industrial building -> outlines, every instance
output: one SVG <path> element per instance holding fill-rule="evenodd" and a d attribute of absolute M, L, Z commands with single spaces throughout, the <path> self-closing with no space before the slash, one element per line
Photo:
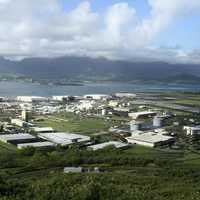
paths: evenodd
<path fill-rule="evenodd" d="M 156 115 L 153 119 L 153 127 L 158 128 L 162 127 L 163 123 L 163 121 L 164 117 Z"/>
<path fill-rule="evenodd" d="M 27 110 L 22 110 L 21 116 L 22 120 L 28 122 L 31 116 L 30 117 L 30 112 L 25 111 Z"/>
<path fill-rule="evenodd" d="M 131 118 L 137 120 L 135 119 L 146 117 L 152 117 L 157 115 L 157 113 L 152 111 L 146 111 L 142 112 L 138 112 L 130 113 L 127 115 Z"/>
<path fill-rule="evenodd" d="M 81 167 L 65 167 L 64 169 L 64 173 L 82 173 L 83 172 L 83 168 Z"/>
<path fill-rule="evenodd" d="M 20 133 L 18 134 L 10 134 L 0 135 L 0 141 L 7 143 L 15 144 L 16 145 L 22 143 L 26 143 L 33 142 L 37 141 L 37 138 L 34 136 L 30 134 L 24 133 Z"/>
<path fill-rule="evenodd" d="M 30 129 L 36 133 L 49 133 L 54 132 L 54 129 L 51 127 L 33 127 Z"/>
<path fill-rule="evenodd" d="M 196 135 L 200 135 L 200 126 L 185 126 L 184 125 L 183 130 L 185 130 L 187 135 L 192 135 L 190 136 Z"/>
<path fill-rule="evenodd" d="M 99 100 L 104 100 L 112 98 L 110 95 L 104 94 L 87 94 L 89 95 L 84 95 L 84 99 L 88 99 Z"/>
<path fill-rule="evenodd" d="M 90 137 L 88 136 L 84 136 L 84 135 L 69 133 L 58 132 L 54 133 L 39 133 L 38 136 L 43 139 L 53 142 L 53 143 L 65 146 L 65 145 L 78 144 L 85 143 L 90 141 Z"/>
<path fill-rule="evenodd" d="M 53 95 L 52 100 L 61 102 L 69 99 L 69 96 L 54 96 Z"/>
<path fill-rule="evenodd" d="M 20 119 L 11 119 L 11 124 L 16 125 L 14 126 L 25 127 L 30 127 L 34 125 L 32 124 L 27 122 Z"/>
<path fill-rule="evenodd" d="M 115 107 L 112 112 L 113 112 L 113 114 L 120 116 L 127 116 L 128 118 L 128 113 L 129 113 L 131 109 L 130 108 L 116 107 Z"/>
<path fill-rule="evenodd" d="M 90 110 L 94 108 L 96 104 L 95 101 L 82 100 L 78 102 L 80 103 L 76 105 L 76 110 L 85 111 L 86 111 Z"/>
<path fill-rule="evenodd" d="M 29 147 L 40 148 L 49 147 L 53 147 L 56 145 L 54 143 L 46 141 L 42 141 L 44 142 L 37 142 L 27 143 L 17 144 L 17 148 L 20 149 L 26 148 Z"/>
<path fill-rule="evenodd" d="M 113 107 L 113 108 L 118 106 L 119 105 L 119 101 L 115 100 L 110 100 L 108 104 L 108 106 Z"/>
<path fill-rule="evenodd" d="M 138 134 L 133 133 L 131 137 L 127 137 L 126 140 L 127 140 L 129 144 L 136 144 L 150 147 L 154 147 L 167 144 L 171 144 L 174 143 L 175 139 L 173 137 L 160 134 L 153 132 L 147 132 Z"/>
<path fill-rule="evenodd" d="M 99 144 L 88 146 L 88 149 L 91 150 L 95 151 L 98 150 L 105 148 L 109 146 L 113 146 L 118 149 L 120 148 L 124 148 L 129 146 L 128 144 L 117 141 L 110 141 L 108 142 L 107 142 Z"/>
<path fill-rule="evenodd" d="M 137 95 L 133 93 L 127 93 L 123 92 L 125 93 L 116 93 L 115 96 L 121 98 L 135 98 Z"/>
<path fill-rule="evenodd" d="M 130 123 L 130 131 L 138 131 L 142 129 L 143 122 L 141 121 L 132 120 Z"/>
<path fill-rule="evenodd" d="M 17 96 L 16 100 L 22 102 L 36 103 L 41 102 L 48 101 L 48 98 L 44 97 L 36 96 Z"/>

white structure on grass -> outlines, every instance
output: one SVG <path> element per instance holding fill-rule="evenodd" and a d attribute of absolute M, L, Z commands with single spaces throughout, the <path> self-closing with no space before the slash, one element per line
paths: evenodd
<path fill-rule="evenodd" d="M 107 142 L 99 144 L 88 146 L 88 149 L 95 151 L 98 150 L 105 148 L 109 146 L 114 146 L 116 148 L 124 148 L 130 145 L 128 145 L 128 144 L 117 141 L 111 141 Z"/>
<path fill-rule="evenodd" d="M 183 130 L 185 130 L 187 135 L 200 135 L 200 126 L 185 126 L 184 125 Z"/>
<path fill-rule="evenodd" d="M 56 144 L 62 145 L 62 146 L 74 144 L 85 143 L 90 141 L 90 137 L 88 136 L 78 134 L 68 133 L 61 132 L 58 132 L 54 133 L 39 133 L 38 136 L 43 139 L 50 141 Z"/>
<path fill-rule="evenodd" d="M 48 101 L 48 98 L 39 96 L 17 96 L 16 100 L 22 102 L 31 102 L 29 103 L 37 102 L 41 102 Z"/>
<path fill-rule="evenodd" d="M 39 148 L 49 147 L 53 147 L 56 145 L 54 143 L 46 141 L 42 141 L 44 142 L 37 142 L 27 143 L 17 144 L 17 148 L 20 149 L 22 149 L 30 147 Z"/>
<path fill-rule="evenodd" d="M 144 132 L 139 132 L 139 134 L 135 133 L 133 133 L 131 137 L 127 137 L 126 140 L 131 144 L 136 144 L 151 147 L 153 147 L 161 145 L 169 144 L 174 142 L 174 138 L 173 137 L 160 134 L 153 132 L 148 132 L 142 133 Z"/>

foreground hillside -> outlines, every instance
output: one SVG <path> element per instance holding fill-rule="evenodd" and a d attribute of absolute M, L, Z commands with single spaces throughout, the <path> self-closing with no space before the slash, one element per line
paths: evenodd
<path fill-rule="evenodd" d="M 126 150 L 118 150 L 109 148 L 95 152 L 91 152 L 74 148 L 72 149 L 57 149 L 50 152 L 36 151 L 32 149 L 28 149 L 21 151 L 17 151 L 1 144 L 0 161 L 1 165 L 0 170 L 0 199 L 19 200 L 23 200 L 32 199 L 36 200 L 57 199 L 62 200 L 66 199 L 85 200 L 105 200 L 109 199 L 126 200 L 155 200 L 171 200 L 180 200 L 199 199 L 200 173 L 199 174 L 200 160 L 200 155 L 187 152 L 167 152 L 157 149 L 152 149 L 136 146 Z M 92 167 L 97 166 L 104 170 L 100 173 L 63 174 L 63 166 L 77 166 Z"/>

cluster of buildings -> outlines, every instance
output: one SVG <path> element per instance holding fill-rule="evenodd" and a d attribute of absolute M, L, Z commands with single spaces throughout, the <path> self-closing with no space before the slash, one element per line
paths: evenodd
<path fill-rule="evenodd" d="M 67 146 L 77 144 L 85 147 L 89 150 L 95 151 L 110 146 L 117 148 L 126 148 L 131 145 L 136 144 L 150 147 L 154 147 L 162 145 L 170 145 L 175 143 L 175 138 L 168 132 L 165 129 L 164 121 L 171 117 L 169 114 L 163 113 L 153 110 L 148 110 L 145 106 L 134 109 L 134 107 L 131 103 L 138 95 L 131 93 L 117 93 L 113 95 L 99 94 L 92 94 L 81 96 L 52 96 L 51 98 L 36 96 L 17 96 L 14 100 L 0 99 L 0 109 L 12 111 L 13 110 L 21 113 L 21 117 L 11 118 L 10 123 L 6 125 L 8 131 L 11 126 L 19 127 L 21 132 L 16 133 L 12 131 L 5 134 L 0 134 L 0 141 L 16 145 L 20 149 L 28 147 L 34 147 L 38 148 L 45 147 L 55 147 L 56 145 Z M 126 128 L 120 126 L 112 127 L 107 131 L 122 136 L 122 140 L 119 136 L 118 141 L 114 140 L 98 144 L 95 144 L 90 137 L 83 134 L 70 133 L 64 132 L 56 132 L 52 127 L 39 127 L 35 126 L 33 121 L 30 121 L 31 113 L 33 113 L 39 116 L 47 115 L 58 112 L 69 112 L 86 117 L 89 115 L 97 116 L 106 119 L 111 116 L 120 116 L 124 117 L 130 122 Z M 184 126 L 183 128 L 187 135 L 196 135 L 200 134 L 200 126 Z"/>

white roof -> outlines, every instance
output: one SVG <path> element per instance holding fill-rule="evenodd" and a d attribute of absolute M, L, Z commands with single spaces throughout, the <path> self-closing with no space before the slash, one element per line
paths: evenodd
<path fill-rule="evenodd" d="M 9 141 L 16 140 L 31 139 L 35 139 L 35 136 L 25 133 L 20 133 L 18 134 L 10 134 L 0 135 L 0 140 L 3 141 Z"/>
<path fill-rule="evenodd" d="M 200 126 L 185 126 L 182 128 L 186 130 L 187 129 L 196 130 L 200 130 Z"/>
<path fill-rule="evenodd" d="M 40 101 L 47 100 L 47 98 L 46 97 L 36 96 L 17 96 L 16 100 L 17 99 L 19 101 L 25 101 L 29 102 L 34 101 Z"/>
<path fill-rule="evenodd" d="M 120 97 L 136 97 L 136 94 L 132 93 L 128 93 L 124 92 L 125 93 L 121 92 L 123 93 L 116 93 L 115 96 Z"/>
<path fill-rule="evenodd" d="M 127 114 L 130 116 L 128 117 L 138 118 L 140 116 L 149 115 L 153 115 L 157 113 L 153 111 L 145 111 L 143 112 L 136 112 Z"/>
<path fill-rule="evenodd" d="M 146 132 L 148 133 L 138 134 L 134 135 L 134 133 L 131 137 L 127 137 L 126 139 L 131 140 L 136 140 L 149 143 L 155 143 L 167 141 L 175 138 L 171 137 L 172 136 L 167 136 L 155 133 L 156 132 Z"/>
<path fill-rule="evenodd" d="M 17 146 L 19 149 L 29 147 L 44 147 L 55 146 L 55 144 L 51 142 L 36 142 L 32 143 L 29 143 L 17 144 Z"/>
<path fill-rule="evenodd" d="M 88 95 L 84 95 L 84 99 L 85 98 L 91 97 L 95 99 L 98 99 L 101 98 L 99 99 L 104 98 L 109 98 L 112 96 L 105 94 L 86 94 Z"/>
<path fill-rule="evenodd" d="M 33 130 L 36 132 L 51 132 L 55 130 L 51 127 L 33 127 Z"/>
<path fill-rule="evenodd" d="M 52 99 L 55 100 L 61 101 L 62 100 L 66 98 L 69 98 L 69 96 L 52 96 Z"/>
<path fill-rule="evenodd" d="M 85 97 L 89 96 L 100 97 L 106 97 L 111 95 L 103 94 L 87 94 L 83 96 Z"/>
<path fill-rule="evenodd" d="M 69 172 L 74 173 L 78 173 L 82 172 L 83 168 L 81 167 L 65 167 L 64 170 L 65 173 L 71 173 Z"/>
<path fill-rule="evenodd" d="M 89 148 L 90 148 L 95 151 L 96 150 L 102 149 L 108 146 L 112 146 L 111 145 L 115 147 L 116 148 L 122 148 L 128 146 L 128 144 L 117 141 L 111 141 L 107 142 L 99 144 L 89 146 Z"/>
<path fill-rule="evenodd" d="M 77 140 L 78 143 L 83 142 L 91 141 L 90 140 L 90 138 L 91 137 L 82 135 L 70 133 L 57 132 L 55 133 L 40 133 L 39 135 L 40 137 L 48 140 L 52 142 L 57 144 L 66 145 L 72 144 L 75 142 L 72 140 Z"/>
<path fill-rule="evenodd" d="M 51 96 L 54 98 L 66 98 L 70 96 L 65 95 L 59 95 L 57 96 Z"/>

